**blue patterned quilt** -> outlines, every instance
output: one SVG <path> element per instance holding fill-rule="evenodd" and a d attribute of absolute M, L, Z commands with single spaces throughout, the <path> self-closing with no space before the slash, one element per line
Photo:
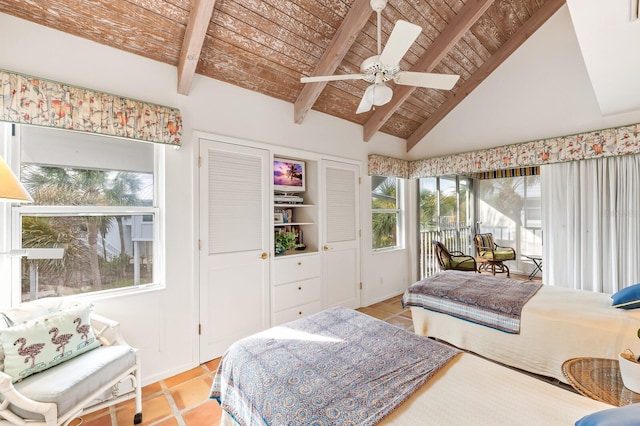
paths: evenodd
<path fill-rule="evenodd" d="M 466 272 L 449 270 L 441 272 L 433 276 L 413 284 L 406 290 L 402 300 L 403 306 L 415 306 L 442 313 L 490 327 L 512 334 L 520 334 L 520 319 L 522 310 L 527 301 L 541 288 L 542 283 L 537 282 L 525 281 Z"/>
<path fill-rule="evenodd" d="M 353 310 L 337 307 L 267 330 L 234 343 L 222 358 L 210 394 L 240 425 L 372 425 L 377 423 L 403 402 L 458 353 L 456 349 L 417 335 Z"/>

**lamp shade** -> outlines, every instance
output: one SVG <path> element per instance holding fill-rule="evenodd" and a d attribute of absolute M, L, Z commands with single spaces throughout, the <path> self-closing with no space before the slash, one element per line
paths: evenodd
<path fill-rule="evenodd" d="M 30 203 L 34 201 L 20 182 L 16 175 L 12 171 L 2 158 L 0 156 L 0 202 L 24 202 Z"/>

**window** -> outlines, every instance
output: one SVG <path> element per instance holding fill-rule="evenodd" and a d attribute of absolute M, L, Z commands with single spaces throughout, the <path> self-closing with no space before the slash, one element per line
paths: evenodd
<path fill-rule="evenodd" d="M 20 249 L 28 255 L 19 258 L 20 300 L 25 301 L 50 296 L 61 296 L 136 287 L 159 282 L 159 208 L 157 174 L 157 146 L 153 144 L 52 129 L 23 126 L 20 131 L 20 179 L 34 199 L 34 203 L 13 207 L 14 249 Z M 42 248 L 62 248 L 62 258 L 55 259 L 29 255 Z"/>
<path fill-rule="evenodd" d="M 518 254 L 534 254 L 538 255 L 542 253 L 541 199 L 540 176 L 534 175 L 491 179 L 478 180 L 478 186 L 480 232 L 491 232 L 498 244 L 515 248 Z"/>
<path fill-rule="evenodd" d="M 371 176 L 372 188 L 372 249 L 377 250 L 382 249 L 397 248 L 402 246 L 401 237 L 401 204 L 400 200 L 401 186 L 401 180 L 394 177 Z"/>

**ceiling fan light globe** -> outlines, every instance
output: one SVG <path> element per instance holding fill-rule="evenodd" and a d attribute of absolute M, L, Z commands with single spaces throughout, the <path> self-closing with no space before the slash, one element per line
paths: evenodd
<path fill-rule="evenodd" d="M 392 89 L 383 83 L 379 84 L 370 86 L 370 90 L 366 91 L 365 96 L 367 96 L 370 104 L 377 106 L 383 105 L 387 103 L 392 99 L 393 93 Z"/>

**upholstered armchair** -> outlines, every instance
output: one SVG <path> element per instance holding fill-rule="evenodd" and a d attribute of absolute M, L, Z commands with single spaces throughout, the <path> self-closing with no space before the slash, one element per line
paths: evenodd
<path fill-rule="evenodd" d="M 128 345 L 123 339 L 117 322 L 94 314 L 91 305 L 86 303 L 71 304 L 60 298 L 46 298 L 22 304 L 0 313 L 0 425 L 58 426 L 67 424 L 76 417 L 135 397 L 135 414 L 132 420 L 135 425 L 142 422 L 140 362 L 138 350 Z"/>
<path fill-rule="evenodd" d="M 514 249 L 510 247 L 499 246 L 494 241 L 492 233 L 486 233 L 482 234 L 476 234 L 474 238 L 477 257 L 480 262 L 479 271 L 490 270 L 493 274 L 506 272 L 508 277 L 510 275 L 508 266 L 503 263 L 504 261 L 515 260 L 516 258 L 516 254 Z"/>
<path fill-rule="evenodd" d="M 433 249 L 438 263 L 441 270 L 477 271 L 477 267 L 475 259 L 471 256 L 466 255 L 459 251 L 450 252 L 443 244 L 438 241 L 433 241 Z"/>

